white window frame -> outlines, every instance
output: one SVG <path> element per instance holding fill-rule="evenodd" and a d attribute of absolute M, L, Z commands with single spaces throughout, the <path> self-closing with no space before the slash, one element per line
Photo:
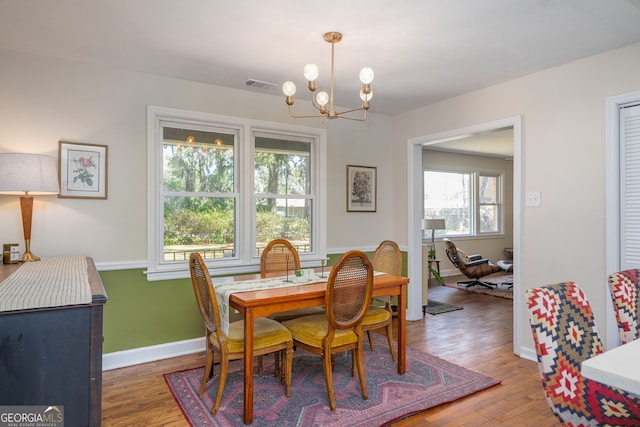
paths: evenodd
<path fill-rule="evenodd" d="M 149 281 L 189 278 L 188 261 L 165 263 L 163 257 L 164 244 L 163 239 L 164 210 L 161 202 L 160 191 L 162 187 L 162 122 L 175 122 L 198 126 L 226 127 L 237 130 L 238 138 L 235 155 L 237 160 L 234 171 L 239 191 L 236 222 L 236 240 L 238 256 L 234 259 L 221 262 L 210 260 L 206 261 L 209 268 L 215 268 L 215 275 L 230 275 L 248 273 L 259 271 L 259 259 L 253 252 L 255 244 L 255 210 L 253 188 L 253 135 L 257 132 L 267 132 L 280 135 L 299 136 L 312 139 L 312 162 L 313 178 L 311 183 L 313 196 L 312 251 L 300 255 L 302 267 L 316 266 L 319 260 L 326 257 L 326 183 L 327 171 L 326 152 L 327 138 L 325 129 L 300 126 L 235 117 L 154 106 L 147 106 L 147 226 L 148 230 L 147 261 L 147 269 L 145 273 Z"/>
<path fill-rule="evenodd" d="M 475 182 L 475 206 L 476 210 L 475 214 L 476 234 L 477 236 L 498 235 L 504 235 L 504 173 L 498 172 L 478 171 L 474 174 Z M 480 216 L 481 206 L 496 206 L 499 222 L 497 231 L 483 232 L 480 229 L 481 220 Z M 494 203 L 480 203 L 480 178 L 483 176 L 497 178 L 496 186 L 497 184 L 496 193 L 497 201 Z"/>
<path fill-rule="evenodd" d="M 447 173 L 470 174 L 470 202 L 471 206 L 470 231 L 468 234 L 464 234 L 446 235 L 442 232 L 435 231 L 438 237 L 467 238 L 496 237 L 504 236 L 504 182 L 505 176 L 504 171 L 477 169 L 449 168 L 435 168 L 432 167 L 423 169 L 422 176 L 423 181 L 425 172 L 436 172 Z M 479 184 L 480 176 L 489 176 L 498 178 L 498 186 L 497 193 L 498 201 L 495 205 L 498 205 L 499 227 L 497 232 L 480 232 L 480 209 L 481 205 L 493 205 L 495 204 L 481 204 L 479 199 Z M 423 241 L 430 241 L 431 233 L 423 230 Z M 422 210 L 424 214 L 424 199 L 425 195 L 423 190 L 423 206 Z"/>

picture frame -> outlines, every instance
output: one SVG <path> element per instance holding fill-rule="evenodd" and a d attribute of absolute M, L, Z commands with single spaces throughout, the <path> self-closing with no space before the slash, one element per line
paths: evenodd
<path fill-rule="evenodd" d="M 367 166 L 347 165 L 346 169 L 347 175 L 347 212 L 376 212 L 377 206 L 377 167 Z"/>
<path fill-rule="evenodd" d="M 59 198 L 102 199 L 108 199 L 108 146 L 104 145 L 59 141 L 58 157 L 59 165 L 58 171 L 60 188 Z"/>

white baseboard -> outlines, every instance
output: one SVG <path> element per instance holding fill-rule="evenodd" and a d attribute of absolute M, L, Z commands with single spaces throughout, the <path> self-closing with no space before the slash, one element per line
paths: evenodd
<path fill-rule="evenodd" d="M 521 347 L 520 350 L 520 357 L 524 358 L 525 359 L 533 361 L 537 363 L 537 355 L 534 349 L 533 348 L 525 347 Z"/>
<path fill-rule="evenodd" d="M 205 337 L 192 339 L 157 345 L 103 354 L 103 371 L 125 367 L 169 358 L 206 351 L 206 346 Z"/>
<path fill-rule="evenodd" d="M 103 355 L 103 371 L 126 367 L 149 362 L 201 352 L 205 352 L 205 337 L 193 339 L 127 350 L 109 353 Z M 533 361 L 537 363 L 537 356 L 533 348 L 521 347 L 519 356 L 525 359 Z"/>

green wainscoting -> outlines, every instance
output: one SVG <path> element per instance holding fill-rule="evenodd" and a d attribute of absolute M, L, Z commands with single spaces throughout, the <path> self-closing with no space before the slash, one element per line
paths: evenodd
<path fill-rule="evenodd" d="M 108 297 L 104 310 L 104 334 L 103 353 L 109 353 L 191 339 L 204 336 L 204 328 L 196 303 L 190 278 L 160 281 L 148 281 L 143 273 L 144 269 L 132 269 L 130 270 L 100 271 L 100 275 Z M 328 265 L 334 265 L 342 254 L 329 255 Z M 403 253 L 403 274 L 406 275 L 406 253 Z M 370 257 L 373 253 L 367 253 Z"/>
<path fill-rule="evenodd" d="M 104 310 L 104 333 L 103 353 L 107 353 L 196 338 L 204 335 L 202 320 L 195 301 L 191 279 L 180 279 L 161 281 L 148 281 L 143 273 L 144 269 L 135 269 L 131 270 L 103 271 L 100 275 L 108 297 Z"/>

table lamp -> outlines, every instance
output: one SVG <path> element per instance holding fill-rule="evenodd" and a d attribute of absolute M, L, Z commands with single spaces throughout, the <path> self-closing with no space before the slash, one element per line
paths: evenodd
<path fill-rule="evenodd" d="M 431 230 L 431 249 L 429 252 L 429 258 L 434 259 L 436 258 L 435 241 L 435 230 L 442 230 L 446 229 L 445 223 L 445 219 L 426 219 L 426 218 L 422 220 L 422 230 Z"/>
<path fill-rule="evenodd" d="M 37 261 L 41 259 L 30 252 L 33 200 L 32 195 L 48 195 L 59 194 L 59 186 L 57 170 L 57 160 L 53 157 L 35 154 L 11 153 L 0 153 L 0 194 L 11 195 L 20 195 L 20 199 L 25 245 L 25 252 L 22 257 L 22 261 Z"/>

